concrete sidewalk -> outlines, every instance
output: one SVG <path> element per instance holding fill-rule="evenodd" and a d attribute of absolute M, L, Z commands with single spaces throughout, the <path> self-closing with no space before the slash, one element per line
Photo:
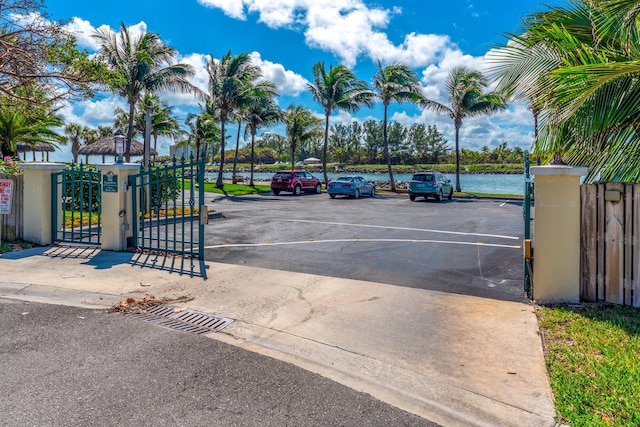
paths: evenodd
<path fill-rule="evenodd" d="M 291 363 L 373 396 L 380 400 L 445 426 L 554 426 L 555 411 L 535 315 L 529 305 L 360 281 L 217 263 L 206 263 L 208 280 L 179 273 L 182 261 L 153 255 L 109 252 L 96 249 L 52 247 L 17 251 L 0 256 L 0 297 L 97 308 L 108 308 L 125 298 L 149 296 L 173 298 L 187 296 L 194 299 L 185 304 L 188 308 L 234 319 L 232 324 L 220 332 L 208 334 L 212 338 Z"/>

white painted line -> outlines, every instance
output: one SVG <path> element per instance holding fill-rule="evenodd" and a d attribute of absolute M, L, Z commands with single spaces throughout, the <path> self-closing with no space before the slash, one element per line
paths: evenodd
<path fill-rule="evenodd" d="M 275 246 L 298 245 L 308 244 L 331 243 L 349 242 L 364 243 L 373 242 L 396 243 L 436 243 L 471 246 L 480 246 L 500 248 L 521 249 L 522 245 L 513 245 L 495 244 L 479 242 L 443 241 L 439 240 L 400 239 L 330 239 L 328 240 L 314 240 L 291 242 L 277 242 L 255 243 L 228 244 L 224 243 L 219 245 L 205 246 L 205 249 L 230 248 L 233 247 L 258 247 Z"/>
<path fill-rule="evenodd" d="M 374 228 L 398 230 L 409 231 L 416 231 L 436 233 L 447 234 L 470 236 L 488 237 L 501 238 L 513 240 L 519 240 L 519 237 L 500 235 L 477 233 L 461 232 L 426 229 L 388 226 L 370 225 L 346 223 L 330 222 L 306 220 L 300 220 L 290 219 L 288 220 L 281 220 L 285 222 L 296 222 L 320 224 L 344 226 L 355 227 Z"/>

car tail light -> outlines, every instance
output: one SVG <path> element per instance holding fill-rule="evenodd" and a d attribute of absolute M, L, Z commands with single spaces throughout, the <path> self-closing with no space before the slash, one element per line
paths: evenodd
<path fill-rule="evenodd" d="M 327 187 L 332 187 L 333 184 L 332 181 L 330 181 L 327 183 Z"/>
<path fill-rule="evenodd" d="M 432 186 L 433 188 L 437 188 L 437 182 L 433 182 Z"/>
<path fill-rule="evenodd" d="M 343 185 L 346 187 L 350 187 L 353 185 L 351 183 L 347 183 Z"/>

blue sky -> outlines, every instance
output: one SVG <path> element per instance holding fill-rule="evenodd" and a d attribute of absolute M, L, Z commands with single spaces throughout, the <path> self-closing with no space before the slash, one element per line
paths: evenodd
<path fill-rule="evenodd" d="M 133 31 L 157 32 L 164 42 L 178 49 L 180 62 L 191 63 L 197 70 L 192 82 L 204 88 L 206 81 L 205 62 L 210 54 L 218 58 L 230 50 L 234 54 L 249 52 L 267 77 L 279 86 L 279 105 L 284 108 L 293 103 L 305 105 L 320 115 L 322 111 L 306 92 L 306 83 L 312 78 L 311 67 L 319 61 L 334 65 L 342 63 L 355 71 L 359 78 L 370 82 L 378 59 L 385 63 L 403 62 L 418 72 L 427 97 L 448 104 L 443 84 L 449 70 L 461 64 L 484 71 L 486 54 L 498 43 L 505 41 L 504 33 L 520 32 L 522 16 L 544 9 L 542 2 L 531 0 L 507 1 L 475 0 L 422 1 L 316 0 L 153 0 L 94 2 L 83 0 L 46 0 L 46 9 L 51 19 L 64 20 L 69 30 L 75 33 L 81 48 L 95 53 L 97 47 L 91 35 L 96 29 L 107 27 L 117 31 L 121 21 Z M 485 145 L 493 148 L 505 141 L 512 147 L 528 148 L 532 143 L 533 126 L 531 114 L 524 105 L 513 105 L 505 112 L 492 117 L 466 119 L 461 130 L 461 146 L 476 150 Z M 115 106 L 125 107 L 124 100 L 112 94 L 99 94 L 96 98 L 65 106 L 62 111 L 67 121 L 93 126 L 112 125 Z M 436 125 L 453 147 L 454 129 L 450 118 L 402 104 L 390 107 L 390 118 L 408 126 L 417 122 Z M 179 116 L 197 110 L 197 102 L 191 95 L 162 94 Z M 358 114 L 335 113 L 330 124 L 349 123 L 353 120 L 381 119 L 381 108 L 363 109 Z M 53 154 L 52 160 L 70 160 L 69 148 L 62 147 L 62 152 Z M 160 154 L 168 154 L 169 139 L 159 143 Z"/>

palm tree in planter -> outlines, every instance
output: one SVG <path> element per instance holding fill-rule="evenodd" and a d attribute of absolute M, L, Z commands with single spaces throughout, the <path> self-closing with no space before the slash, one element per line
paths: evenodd
<path fill-rule="evenodd" d="M 355 74 L 343 65 L 339 65 L 335 67 L 329 66 L 328 73 L 323 62 L 318 62 L 313 66 L 312 70 L 314 77 L 313 83 L 307 84 L 308 89 L 311 93 L 315 101 L 323 107 L 325 116 L 324 140 L 322 161 L 324 180 L 326 184 L 328 182 L 327 167 L 327 157 L 329 134 L 329 120 L 330 116 L 334 110 L 339 110 L 351 112 L 357 112 L 363 104 L 369 107 L 373 105 L 374 94 L 369 88 L 366 82 L 357 78 Z"/>
<path fill-rule="evenodd" d="M 377 63 L 377 71 L 373 78 L 372 85 L 376 96 L 384 105 L 383 128 L 384 154 L 386 160 L 390 179 L 391 191 L 396 191 L 391 162 L 387 129 L 388 121 L 388 108 L 392 101 L 401 102 L 407 101 L 417 103 L 423 99 L 422 93 L 422 89 L 419 83 L 417 74 L 405 65 L 399 64 L 395 64 L 383 66 L 379 60 Z"/>
<path fill-rule="evenodd" d="M 440 113 L 449 114 L 454 121 L 455 133 L 456 175 L 456 191 L 461 192 L 460 179 L 460 162 L 459 131 L 465 118 L 492 114 L 497 111 L 506 108 L 506 101 L 502 95 L 496 92 L 483 93 L 488 85 L 487 78 L 480 72 L 463 66 L 452 69 L 447 77 L 446 86 L 450 102 L 449 106 L 425 98 L 421 103 L 424 107 Z"/>
<path fill-rule="evenodd" d="M 119 35 L 110 29 L 98 30 L 94 36 L 100 44 L 100 55 L 117 77 L 110 80 L 110 84 L 113 91 L 126 98 L 129 108 L 125 156 L 126 162 L 130 161 L 130 149 L 133 132 L 136 105 L 143 93 L 166 90 L 176 92 L 200 92 L 186 79 L 194 73 L 192 67 L 186 64 L 175 64 L 174 59 L 177 52 L 175 48 L 165 45 L 156 33 L 145 33 L 133 38 L 124 24 L 121 22 Z"/>

